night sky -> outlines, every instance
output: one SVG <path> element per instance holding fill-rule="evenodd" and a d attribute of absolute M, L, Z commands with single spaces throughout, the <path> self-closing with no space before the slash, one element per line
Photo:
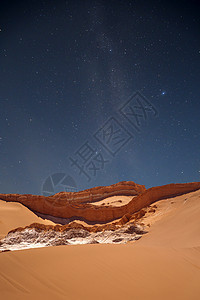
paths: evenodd
<path fill-rule="evenodd" d="M 1 1 L 0 22 L 0 193 L 18 193 L 49 194 L 63 190 L 79 190 L 101 185 L 108 185 L 127 180 L 132 180 L 147 187 L 179 182 L 200 181 L 200 25 L 199 12 L 200 6 L 199 1 L 55 1 Z"/>

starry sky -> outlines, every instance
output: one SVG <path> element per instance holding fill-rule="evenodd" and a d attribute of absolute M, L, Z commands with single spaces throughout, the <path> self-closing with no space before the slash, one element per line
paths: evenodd
<path fill-rule="evenodd" d="M 198 14 L 200 6 L 199 1 L 119 1 L 65 1 L 61 0 L 37 1 L 9 1 L 1 1 L 0 22 L 0 193 L 16 193 L 49 194 L 63 190 L 80 190 L 100 185 L 108 185 L 125 180 L 132 180 L 148 187 L 177 182 L 200 181 L 200 83 L 200 19 Z"/>

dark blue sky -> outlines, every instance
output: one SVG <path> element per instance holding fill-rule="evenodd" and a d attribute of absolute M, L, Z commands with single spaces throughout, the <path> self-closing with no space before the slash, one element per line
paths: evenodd
<path fill-rule="evenodd" d="M 200 6 L 197 1 L 53 1 L 2 1 L 0 15 L 0 189 L 1 193 L 27 193 L 40 194 L 44 192 L 54 192 L 75 187 L 79 190 L 99 185 L 108 185 L 124 180 L 132 180 L 148 187 L 176 182 L 200 181 L 200 98 L 200 22 L 198 14 Z"/>

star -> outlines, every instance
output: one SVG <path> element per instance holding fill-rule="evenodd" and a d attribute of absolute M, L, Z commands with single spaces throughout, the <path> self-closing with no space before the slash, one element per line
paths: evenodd
<path fill-rule="evenodd" d="M 161 95 L 165 95 L 166 93 L 164 90 L 161 94 Z"/>

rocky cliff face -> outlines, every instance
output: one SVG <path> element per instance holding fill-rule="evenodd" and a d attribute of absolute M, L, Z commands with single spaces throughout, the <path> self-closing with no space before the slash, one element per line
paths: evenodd
<path fill-rule="evenodd" d="M 171 184 L 163 186 L 154 187 L 147 190 L 142 186 L 129 181 L 130 182 L 123 182 L 107 187 L 98 187 L 80 192 L 70 193 L 59 193 L 49 197 L 30 195 L 8 194 L 0 194 L 0 199 L 13 202 L 15 201 L 23 204 L 30 209 L 40 213 L 63 218 L 73 218 L 71 217 L 81 218 L 87 221 L 99 223 L 98 222 L 105 223 L 122 217 L 126 214 L 132 214 L 151 204 L 156 201 L 166 198 L 173 197 L 200 189 L 200 182 L 187 183 L 183 184 Z M 96 202 L 110 196 L 114 196 L 115 195 L 131 195 L 135 196 L 129 203 L 120 207 L 99 206 L 90 204 L 92 202 Z"/>

